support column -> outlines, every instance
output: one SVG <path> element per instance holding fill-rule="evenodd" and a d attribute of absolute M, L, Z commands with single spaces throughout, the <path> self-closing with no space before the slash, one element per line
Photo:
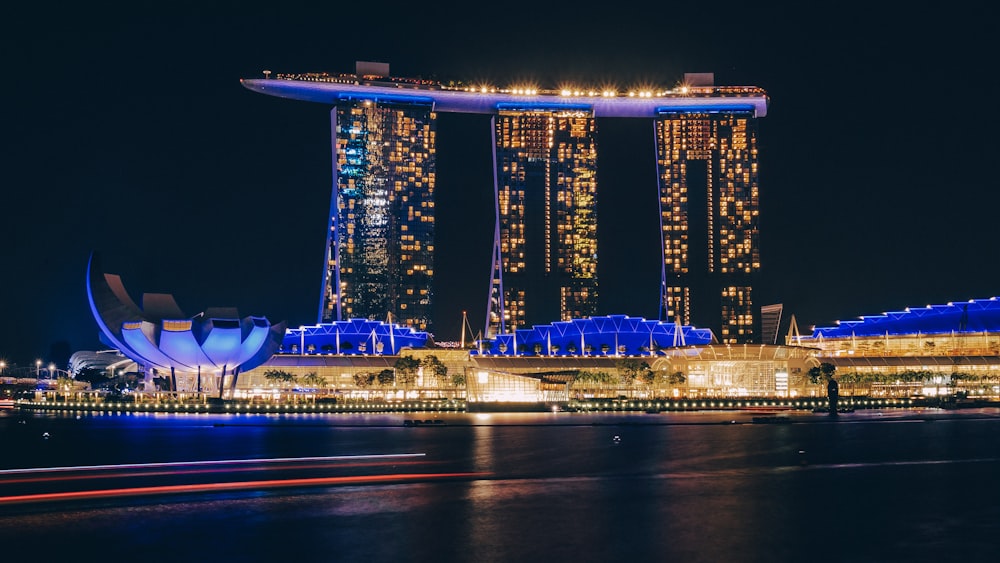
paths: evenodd
<path fill-rule="evenodd" d="M 495 113 L 491 118 L 491 130 L 494 198 L 495 208 L 495 227 L 489 290 L 487 304 L 486 325 L 484 335 L 488 338 L 506 332 L 505 319 L 506 307 L 503 284 L 503 259 L 501 251 L 500 228 L 500 208 L 497 163 L 496 118 Z M 497 318 L 496 322 L 492 319 L 495 314 Z"/>

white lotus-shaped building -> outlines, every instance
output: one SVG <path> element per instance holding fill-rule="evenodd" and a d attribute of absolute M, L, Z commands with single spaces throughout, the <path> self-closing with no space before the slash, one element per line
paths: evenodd
<path fill-rule="evenodd" d="M 285 322 L 273 325 L 264 317 L 249 316 L 241 319 L 236 308 L 210 308 L 194 316 L 184 315 L 171 294 L 143 294 L 141 308 L 131 299 L 118 275 L 102 273 L 95 253 L 88 264 L 87 287 L 90 307 L 101 331 L 101 339 L 144 368 L 148 375 L 170 376 L 172 388 L 178 391 L 200 391 L 217 390 L 221 398 L 226 388 L 235 389 L 238 374 L 263 364 L 279 348 L 285 333 Z"/>

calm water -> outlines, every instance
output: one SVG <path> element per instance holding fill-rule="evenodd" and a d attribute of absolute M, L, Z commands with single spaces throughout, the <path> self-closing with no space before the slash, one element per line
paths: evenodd
<path fill-rule="evenodd" d="M 312 415 L 222 417 L 207 415 L 19 415 L 10 411 L 0 413 L 0 497 L 50 491 L 273 479 L 411 475 L 388 483 L 364 483 L 98 498 L 74 501 L 0 505 L 0 554 L 46 560 L 157 561 L 636 561 L 994 561 L 1000 545 L 1000 411 L 990 409 L 952 413 L 933 411 L 862 412 L 841 416 L 836 423 L 821 415 L 791 414 L 791 424 L 752 424 L 748 413 L 694 413 L 615 415 L 572 414 Z M 395 458 L 362 458 L 305 464 L 291 468 L 217 468 L 170 466 L 161 471 L 64 480 L 21 479 L 12 469 L 24 468 L 248 459 L 386 455 L 421 454 Z M 407 428 L 403 421 L 439 418 L 448 424 Z"/>

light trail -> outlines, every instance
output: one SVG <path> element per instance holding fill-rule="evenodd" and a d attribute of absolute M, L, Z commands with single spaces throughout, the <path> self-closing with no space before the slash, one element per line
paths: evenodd
<path fill-rule="evenodd" d="M 188 493 L 198 493 L 298 487 L 306 487 L 415 481 L 439 479 L 474 478 L 486 476 L 486 473 L 434 473 L 432 474 L 400 474 L 353 476 L 252 481 L 182 485 L 159 486 L 32 494 L 0 497 L 0 505 L 41 502 L 83 500 L 87 499 Z"/>
<path fill-rule="evenodd" d="M 0 470 L 0 475 L 8 475 L 57 472 L 88 471 L 152 468 L 205 466 L 262 463 L 287 463 L 317 461 L 335 461 L 369 459 L 399 459 L 425 456 L 425 453 L 404 453 L 402 454 L 381 454 L 341 456 L 296 457 L 290 458 L 259 458 L 220 460 L 210 460 L 179 462 L 138 463 L 101 465 L 71 466 L 44 468 L 29 468 Z"/>
<path fill-rule="evenodd" d="M 19 478 L 0 478 L 0 485 L 51 482 L 63 482 L 83 480 L 93 480 L 119 478 L 144 477 L 154 477 L 166 475 L 183 475 L 270 471 L 305 470 L 331 468 L 341 469 L 378 466 L 387 464 L 381 463 L 350 463 L 346 464 L 324 463 L 316 463 L 307 465 L 296 465 L 288 467 L 268 467 L 260 466 L 234 467 L 230 466 L 217 468 L 168 470 L 161 468 L 145 468 L 141 471 L 114 471 L 114 466 L 109 470 L 68 475 L 64 473 L 48 476 L 34 476 L 30 475 Z M 401 461 L 392 463 L 393 467 L 399 466 L 426 465 L 434 463 L 429 461 Z M 163 469 L 161 470 L 144 470 L 146 469 Z"/>

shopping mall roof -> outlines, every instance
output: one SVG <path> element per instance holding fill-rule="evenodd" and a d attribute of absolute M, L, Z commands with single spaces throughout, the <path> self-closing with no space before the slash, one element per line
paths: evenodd
<path fill-rule="evenodd" d="M 838 321 L 837 325 L 832 327 L 817 327 L 810 338 L 842 338 L 893 335 L 920 334 L 941 334 L 966 332 L 975 333 L 1000 331 L 1000 301 L 995 297 L 987 299 L 973 299 L 966 302 L 958 302 L 915 308 L 907 308 L 902 311 L 886 312 L 881 315 L 863 316 L 856 320 L 848 320 Z"/>

